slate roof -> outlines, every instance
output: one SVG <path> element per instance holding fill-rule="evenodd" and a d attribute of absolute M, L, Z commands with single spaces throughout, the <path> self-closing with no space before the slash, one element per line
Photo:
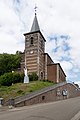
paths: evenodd
<path fill-rule="evenodd" d="M 36 13 L 35 15 L 31 29 L 30 33 L 31 32 L 33 32 L 40 31 L 40 30 L 37 18 Z"/>

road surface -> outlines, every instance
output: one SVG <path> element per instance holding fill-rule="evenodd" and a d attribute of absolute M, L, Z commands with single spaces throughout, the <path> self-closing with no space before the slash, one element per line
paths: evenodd
<path fill-rule="evenodd" d="M 27 106 L 18 108 L 10 109 L 5 111 L 1 111 L 0 114 L 0 120 L 72 120 L 70 119 L 75 120 L 80 120 L 80 97 L 75 97 L 77 98 L 73 98 L 65 100 L 55 102 L 47 103 L 39 104 L 31 106 Z M 74 117 L 78 113 L 78 119 L 72 119 L 73 117 L 76 118 L 77 117 Z"/>

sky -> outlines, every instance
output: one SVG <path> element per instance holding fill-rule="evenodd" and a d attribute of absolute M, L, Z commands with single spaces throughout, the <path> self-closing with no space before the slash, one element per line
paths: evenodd
<path fill-rule="evenodd" d="M 67 81 L 71 81 L 80 84 L 80 0 L 0 0 L 0 53 L 6 53 L 15 54 L 17 50 L 18 51 L 22 51 L 23 53 L 25 46 L 25 39 L 23 34 L 26 33 L 30 32 L 30 31 L 34 17 L 34 10 L 35 4 L 37 7 L 37 17 L 40 29 L 42 33 L 46 40 L 46 48 L 45 52 L 49 53 L 49 54 L 55 63 L 60 63 L 63 69 L 67 76 Z"/>

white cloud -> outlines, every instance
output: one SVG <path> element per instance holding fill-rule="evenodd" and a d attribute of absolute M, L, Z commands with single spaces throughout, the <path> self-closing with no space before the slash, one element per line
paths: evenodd
<path fill-rule="evenodd" d="M 68 61 L 62 61 L 61 64 L 62 68 L 63 66 L 65 70 L 68 71 L 72 69 L 73 67 L 72 63 L 71 63 Z"/>
<path fill-rule="evenodd" d="M 22 34 L 23 25 L 20 20 L 19 17 L 15 12 L 13 8 L 14 7 L 10 7 L 14 4 L 11 4 L 14 2 L 9 2 L 9 0 L 5 0 L 5 3 L 4 0 L 3 0 L 1 1 L 0 2 L 0 11 L 3 11 L 1 15 L 0 13 L 0 50 L 1 54 L 2 52 L 15 53 L 19 48 L 19 50 L 23 50 L 23 43 L 22 45 L 22 49 L 20 49 L 21 45 L 20 46 L 19 41 L 21 42 L 23 39 L 22 36 L 23 32 Z M 21 38 L 22 40 L 20 40 Z"/>

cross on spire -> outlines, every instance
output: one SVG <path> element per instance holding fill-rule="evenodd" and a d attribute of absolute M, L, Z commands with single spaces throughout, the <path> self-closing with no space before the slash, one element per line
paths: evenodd
<path fill-rule="evenodd" d="M 37 8 L 36 4 L 34 10 L 35 8 L 35 16 L 36 14 Z"/>
<path fill-rule="evenodd" d="M 35 11 L 35 15 L 31 29 L 31 32 L 40 31 L 40 30 L 37 18 L 36 13 L 37 6 L 35 4 L 35 9 L 34 7 Z"/>

